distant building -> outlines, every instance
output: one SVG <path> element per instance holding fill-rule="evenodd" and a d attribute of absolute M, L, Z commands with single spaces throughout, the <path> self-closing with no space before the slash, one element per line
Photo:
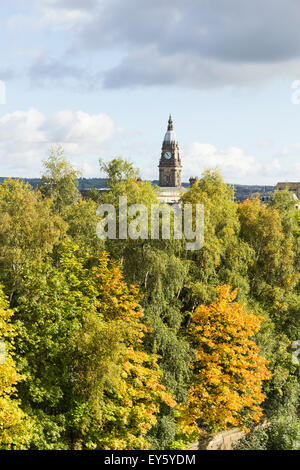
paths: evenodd
<path fill-rule="evenodd" d="M 262 203 L 266 204 L 271 200 L 272 196 L 272 192 L 261 192 L 263 193 L 257 192 L 252 192 L 254 193 L 250 193 L 247 199 L 253 200 L 254 199 L 259 198 Z"/>
<path fill-rule="evenodd" d="M 260 199 L 262 203 L 267 203 L 271 200 L 272 196 L 272 193 L 262 193 L 264 194 L 260 194 Z"/>
<path fill-rule="evenodd" d="M 280 191 L 281 190 L 288 189 L 293 195 L 293 197 L 295 201 L 295 205 L 296 209 L 300 210 L 300 182 L 278 182 L 275 189 Z"/>
<path fill-rule="evenodd" d="M 163 141 L 160 160 L 158 165 L 159 171 L 159 182 L 160 190 L 159 201 L 173 205 L 178 203 L 182 195 L 182 192 L 187 190 L 181 186 L 181 176 L 182 166 L 181 162 L 178 142 L 174 131 L 172 118 L 170 114 L 168 124 L 168 128 Z"/>
<path fill-rule="evenodd" d="M 90 198 L 90 193 L 91 191 L 95 191 L 97 193 L 102 194 L 110 190 L 110 188 L 98 188 L 93 187 L 89 188 L 81 189 L 80 192 L 83 198 L 84 199 L 86 200 Z"/>
<path fill-rule="evenodd" d="M 181 174 L 182 168 L 180 156 L 179 152 L 179 148 L 175 133 L 173 127 L 173 123 L 171 115 L 170 115 L 168 123 L 168 128 L 164 138 L 159 165 L 159 187 L 173 187 L 181 188 Z"/>
<path fill-rule="evenodd" d="M 295 201 L 295 208 L 299 210 L 300 210 L 300 201 L 296 195 L 297 194 L 293 194 L 293 197 Z"/>
<path fill-rule="evenodd" d="M 278 182 L 276 186 L 276 190 L 282 190 L 287 189 L 296 195 L 299 200 L 300 198 L 300 182 Z"/>

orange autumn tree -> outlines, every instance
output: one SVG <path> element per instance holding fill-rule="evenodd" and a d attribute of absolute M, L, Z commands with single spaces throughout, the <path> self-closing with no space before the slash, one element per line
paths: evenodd
<path fill-rule="evenodd" d="M 120 365 L 120 374 L 112 387 L 104 393 L 101 415 L 101 428 L 98 440 L 101 449 L 147 449 L 151 446 L 147 439 L 147 432 L 156 424 L 161 405 L 166 404 L 171 407 L 175 407 L 175 402 L 160 382 L 162 373 L 157 363 L 158 355 L 146 353 L 143 343 L 146 332 L 151 332 L 150 328 L 143 323 L 143 312 L 140 304 L 141 296 L 135 284 L 128 286 L 124 280 L 122 272 L 118 264 L 110 260 L 107 253 L 103 252 L 99 259 L 99 265 L 94 268 L 98 298 L 97 310 L 108 328 L 118 333 L 118 340 L 116 345 L 118 350 L 118 358 L 115 362 Z M 98 416 L 94 408 L 94 416 Z"/>
<path fill-rule="evenodd" d="M 262 416 L 262 410 L 260 406 L 265 397 L 262 391 L 262 381 L 269 379 L 271 375 L 266 366 L 268 361 L 259 355 L 259 350 L 253 339 L 254 335 L 258 332 L 263 319 L 252 313 L 247 313 L 244 303 L 240 304 L 236 302 L 237 290 L 232 291 L 229 286 L 224 285 L 218 288 L 218 295 L 216 301 L 207 306 L 202 305 L 197 308 L 193 314 L 190 330 L 190 337 L 197 354 L 196 361 L 194 365 L 194 377 L 189 391 L 187 406 L 182 410 L 181 426 L 184 433 L 189 434 L 201 429 L 211 431 L 223 430 L 231 426 L 239 426 L 245 429 L 250 421 L 259 422 Z"/>

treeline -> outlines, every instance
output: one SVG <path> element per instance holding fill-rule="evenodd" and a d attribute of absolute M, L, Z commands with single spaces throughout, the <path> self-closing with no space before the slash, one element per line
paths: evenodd
<path fill-rule="evenodd" d="M 273 186 L 245 185 L 234 185 L 235 200 L 243 200 L 253 195 L 260 193 L 267 193 L 275 191 Z M 106 187 L 106 178 L 86 178 L 78 176 L 77 182 L 77 187 L 79 191 L 94 189 L 102 189 Z M 11 178 L 14 179 L 19 179 L 24 182 L 29 184 L 35 189 L 40 186 L 42 181 L 41 178 Z M 191 185 L 187 182 L 183 182 L 182 185 L 183 187 L 187 188 Z M 8 178 L 0 177 L 0 184 L 4 182 Z M 155 180 L 151 182 L 154 185 L 158 185 L 160 181 Z"/>
<path fill-rule="evenodd" d="M 8 179 L 0 185 L 0 284 L 0 339 L 6 350 L 0 357 L 0 449 L 182 449 L 201 435 L 239 426 L 248 433 L 238 447 L 245 449 L 295 449 L 300 447 L 299 424 L 297 414 L 299 399 L 299 366 L 292 361 L 292 342 L 300 339 L 300 216 L 288 191 L 275 192 L 269 204 L 263 206 L 257 198 L 237 205 L 233 200 L 233 189 L 224 183 L 218 171 L 206 171 L 198 182 L 183 195 L 183 203 L 203 204 L 205 209 L 205 243 L 200 251 L 185 251 L 185 240 L 99 240 L 96 235 L 96 207 L 103 202 L 118 205 L 119 196 L 127 196 L 128 204 L 141 203 L 148 207 L 157 202 L 158 188 L 140 180 L 136 171 L 128 162 L 118 159 L 101 163 L 111 190 L 100 194 L 92 190 L 89 199 L 83 200 L 78 189 L 78 175 L 65 159 L 61 149 L 54 149 L 46 162 L 40 188 L 35 190 L 23 181 Z"/>

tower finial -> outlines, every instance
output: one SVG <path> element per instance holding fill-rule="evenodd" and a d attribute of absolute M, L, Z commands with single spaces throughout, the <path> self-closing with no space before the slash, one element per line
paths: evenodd
<path fill-rule="evenodd" d="M 168 131 L 173 131 L 173 122 L 171 114 L 170 113 L 168 124 Z"/>

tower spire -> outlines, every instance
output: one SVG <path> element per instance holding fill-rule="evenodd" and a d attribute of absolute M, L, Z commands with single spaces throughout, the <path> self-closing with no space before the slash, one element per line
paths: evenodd
<path fill-rule="evenodd" d="M 168 122 L 168 129 L 166 133 L 163 141 L 161 157 L 159 165 L 159 185 L 162 187 L 181 187 L 181 171 L 182 167 L 179 152 L 179 148 L 175 133 L 173 129 L 173 122 L 171 114 L 170 114 Z"/>
<path fill-rule="evenodd" d="M 168 122 L 168 131 L 173 131 L 173 122 L 171 114 L 170 114 Z"/>

